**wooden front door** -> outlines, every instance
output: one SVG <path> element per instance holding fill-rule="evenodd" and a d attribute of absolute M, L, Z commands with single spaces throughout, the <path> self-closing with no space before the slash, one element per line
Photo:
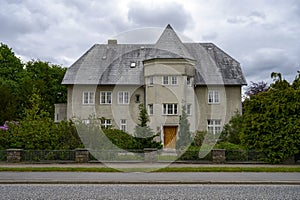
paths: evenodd
<path fill-rule="evenodd" d="M 176 140 L 177 126 L 165 126 L 164 129 L 164 148 L 175 149 L 176 145 Z"/>

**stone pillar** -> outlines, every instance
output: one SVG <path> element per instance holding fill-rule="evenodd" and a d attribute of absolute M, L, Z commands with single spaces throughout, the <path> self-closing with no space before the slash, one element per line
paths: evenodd
<path fill-rule="evenodd" d="M 226 159 L 226 155 L 225 154 L 226 150 L 224 149 L 213 149 L 212 152 L 212 157 L 213 163 L 218 163 L 216 164 L 225 163 Z"/>
<path fill-rule="evenodd" d="M 87 149 L 77 148 L 79 149 L 75 149 L 75 161 L 79 163 L 87 163 L 89 160 L 89 151 Z"/>
<path fill-rule="evenodd" d="M 21 161 L 22 159 L 22 151 L 24 150 L 20 149 L 8 149 L 6 150 L 7 158 L 7 162 L 9 162 L 16 163 Z"/>
<path fill-rule="evenodd" d="M 144 148 L 144 162 L 152 163 L 153 162 L 157 162 L 158 158 L 157 148 Z"/>

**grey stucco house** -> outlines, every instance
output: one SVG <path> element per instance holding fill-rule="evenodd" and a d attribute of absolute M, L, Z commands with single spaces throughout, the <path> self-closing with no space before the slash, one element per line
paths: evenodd
<path fill-rule="evenodd" d="M 68 100 L 66 105 L 56 105 L 55 121 L 77 117 L 82 119 L 85 123 L 89 123 L 89 117 L 93 115 L 102 119 L 102 125 L 121 129 L 131 134 L 134 132 L 134 128 L 138 122 L 138 105 L 142 103 L 147 107 L 150 119 L 149 126 L 156 132 L 160 133 L 160 138 L 165 148 L 175 148 L 180 116 L 182 111 L 182 105 L 186 106 L 191 131 L 206 130 L 216 133 L 221 131 L 223 125 L 227 123 L 237 110 L 241 112 L 241 88 L 246 82 L 239 63 L 215 45 L 211 43 L 183 43 L 169 24 L 164 30 L 155 44 L 120 44 L 115 40 L 108 40 L 108 44 L 95 44 L 68 69 L 62 83 L 68 87 Z"/>

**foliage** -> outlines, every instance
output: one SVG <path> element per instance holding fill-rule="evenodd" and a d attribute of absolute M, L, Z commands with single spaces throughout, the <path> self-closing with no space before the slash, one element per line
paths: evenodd
<path fill-rule="evenodd" d="M 33 94 L 29 99 L 30 105 L 24 109 L 24 117 L 17 123 L 12 122 L 8 123 L 9 129 L 8 131 L 1 131 L 0 140 L 0 149 L 19 148 L 29 150 L 43 150 L 66 149 L 71 149 L 76 148 L 82 146 L 74 126 L 71 122 L 62 122 L 55 124 L 49 113 L 41 108 L 43 100 L 36 90 L 35 88 Z"/>
<path fill-rule="evenodd" d="M 241 144 L 240 137 L 242 130 L 243 116 L 238 112 L 236 112 L 236 113 L 231 119 L 228 124 L 226 124 L 223 128 L 222 133 L 221 131 L 220 141 L 224 141 L 229 142 L 235 144 Z"/>
<path fill-rule="evenodd" d="M 258 93 L 265 92 L 269 89 L 269 87 L 267 83 L 263 81 L 256 83 L 255 82 L 251 82 L 250 86 L 248 86 L 245 92 L 246 95 L 249 96 L 253 95 L 257 95 Z"/>
<path fill-rule="evenodd" d="M 272 73 L 275 82 L 271 84 L 271 88 L 266 92 L 262 93 L 245 100 L 245 110 L 242 128 L 242 136 L 241 134 L 242 143 L 251 149 L 264 153 L 266 156 L 266 161 L 273 163 L 279 163 L 299 152 L 300 142 L 300 92 L 299 87 L 293 86 L 299 82 L 299 74 L 291 86 L 286 80 L 282 80 L 280 73 Z"/>
<path fill-rule="evenodd" d="M 42 108 L 48 112 L 53 119 L 54 115 L 54 104 L 66 102 L 67 91 L 66 86 L 60 84 L 67 69 L 57 65 L 53 65 L 47 62 L 37 61 L 30 61 L 24 64 L 21 61 L 7 45 L 1 43 L 0 48 L 0 85 L 1 93 L 0 104 L 2 108 L 0 112 L 0 124 L 2 125 L 5 121 L 14 120 L 19 120 L 23 118 L 24 108 L 30 104 L 29 99 L 33 92 L 33 88 L 37 89 L 43 100 Z"/>
<path fill-rule="evenodd" d="M 214 148 L 217 149 L 233 150 L 241 150 L 245 149 L 245 147 L 238 144 L 236 144 L 228 142 L 221 142 L 217 144 L 216 144 Z"/>
<path fill-rule="evenodd" d="M 159 135 L 157 134 L 155 134 L 153 130 L 147 125 L 147 123 L 149 120 L 149 119 L 146 108 L 145 107 L 143 104 L 140 104 L 139 107 L 139 118 L 138 118 L 140 122 L 135 128 L 135 130 L 134 135 L 141 145 L 139 148 L 139 149 L 148 148 L 161 148 L 162 146 L 160 142 L 153 141 L 155 140 L 153 139 Z"/>
<path fill-rule="evenodd" d="M 191 145 L 194 146 L 198 146 L 199 148 L 202 144 L 204 140 L 205 136 L 207 133 L 207 131 L 199 131 L 197 130 L 194 135 L 195 135 L 193 141 Z"/>
<path fill-rule="evenodd" d="M 186 105 L 187 104 L 183 103 L 182 108 L 182 115 L 180 116 L 179 123 L 179 129 L 178 136 L 179 136 L 176 142 L 176 148 L 179 149 L 185 148 L 189 146 L 191 144 L 192 140 L 190 129 L 190 125 L 187 116 L 186 109 Z"/>

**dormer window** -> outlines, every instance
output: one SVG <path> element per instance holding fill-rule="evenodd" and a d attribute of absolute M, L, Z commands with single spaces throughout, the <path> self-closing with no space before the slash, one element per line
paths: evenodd
<path fill-rule="evenodd" d="M 131 68 L 135 68 L 136 66 L 136 62 L 131 62 L 130 67 Z"/>

